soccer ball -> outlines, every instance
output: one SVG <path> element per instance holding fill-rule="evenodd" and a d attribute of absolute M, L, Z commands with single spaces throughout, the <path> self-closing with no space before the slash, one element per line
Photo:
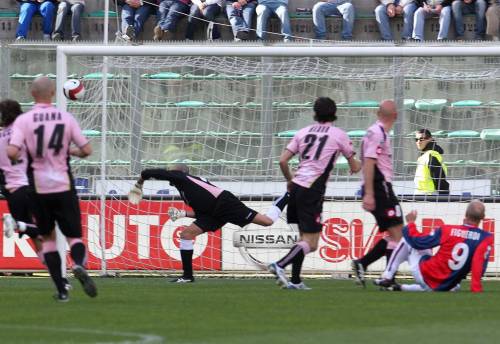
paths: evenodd
<path fill-rule="evenodd" d="M 69 79 L 64 83 L 63 87 L 63 91 L 66 98 L 70 100 L 77 100 L 82 99 L 85 93 L 85 89 L 83 84 L 80 80 L 74 79 Z"/>

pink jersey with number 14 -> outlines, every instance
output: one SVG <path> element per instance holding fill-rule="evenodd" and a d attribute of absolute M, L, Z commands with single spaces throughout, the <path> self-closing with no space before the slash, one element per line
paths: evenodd
<path fill-rule="evenodd" d="M 324 190 L 326 182 L 336 160 L 341 153 L 345 158 L 350 158 L 355 154 L 353 150 L 352 143 L 347 134 L 342 130 L 332 125 L 332 123 L 317 123 L 299 130 L 289 144 L 286 149 L 295 154 L 299 154 L 300 163 L 292 181 L 296 184 L 306 188 L 316 188 L 321 191 Z"/>
<path fill-rule="evenodd" d="M 83 134 L 75 118 L 69 113 L 58 109 L 50 104 L 42 104 L 38 103 L 30 110 L 17 118 L 13 126 L 10 144 L 19 147 L 26 143 L 27 150 L 32 160 L 33 178 L 34 186 L 37 193 L 42 194 L 55 193 L 69 191 L 72 187 L 71 183 L 69 161 L 69 148 L 72 143 L 81 148 L 87 144 L 88 140 Z"/>

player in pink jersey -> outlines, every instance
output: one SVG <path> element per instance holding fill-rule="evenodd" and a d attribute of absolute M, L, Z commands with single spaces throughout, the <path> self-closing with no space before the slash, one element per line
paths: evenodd
<path fill-rule="evenodd" d="M 380 284 L 385 290 L 406 291 L 451 291 L 459 289 L 459 282 L 466 277 L 468 273 L 472 272 L 471 284 L 470 288 L 472 292 L 482 292 L 481 278 L 486 270 L 490 253 L 494 245 L 493 235 L 479 228 L 480 222 L 485 218 L 485 205 L 478 200 L 472 200 L 466 210 L 463 225 L 445 225 L 435 228 L 429 233 L 422 233 L 418 231 L 415 222 L 417 215 L 416 211 L 412 211 L 406 217 L 408 224 L 403 230 L 403 238 L 400 242 L 390 260 L 386 270 L 382 276 L 384 281 L 392 281 L 395 273 L 402 262 L 408 261 L 417 284 L 407 284 L 399 285 L 394 283 Z M 430 249 L 439 245 L 440 247 L 435 256 Z"/>
<path fill-rule="evenodd" d="M 2 193 L 5 197 L 9 208 L 10 214 L 4 214 L 3 219 L 4 233 L 6 237 L 11 237 L 15 230 L 18 230 L 20 236 L 27 234 L 33 242 L 36 251 L 42 263 L 44 262 L 41 242 L 38 229 L 33 223 L 32 210 L 33 206 L 32 201 L 32 196 L 28 181 L 27 174 L 28 160 L 25 146 L 21 147 L 19 158 L 16 162 L 12 162 L 8 157 L 6 152 L 10 139 L 12 131 L 12 124 L 17 117 L 22 114 L 21 106 L 18 102 L 14 100 L 7 99 L 0 102 L 1 124 L 3 128 L 0 132 L 0 188 Z"/>
<path fill-rule="evenodd" d="M 92 150 L 89 142 L 83 135 L 79 125 L 71 114 L 52 106 L 52 100 L 55 94 L 55 83 L 47 77 L 41 77 L 34 80 L 31 87 L 31 93 L 35 101 L 34 107 L 29 111 L 18 117 L 13 125 L 10 143 L 7 149 L 7 154 L 11 160 L 17 161 L 21 149 L 25 144 L 31 161 L 30 166 L 32 173 L 30 183 L 34 189 L 34 199 L 35 203 L 34 214 L 40 232 L 43 237 L 43 249 L 45 261 L 51 276 L 57 288 L 56 301 L 68 301 L 68 293 L 65 287 L 61 271 L 61 259 L 57 250 L 54 227 L 56 223 L 66 237 L 70 248 L 70 253 L 74 264 L 72 269 L 75 276 L 82 284 L 85 292 L 92 297 L 97 296 L 97 289 L 84 267 L 86 260 L 86 248 L 82 241 L 81 217 L 78 198 L 73 183 L 69 163 L 69 155 L 80 157 L 85 157 L 91 154 Z M 73 142 L 76 146 L 70 146 Z"/>
<path fill-rule="evenodd" d="M 302 265 L 305 255 L 317 249 L 320 233 L 322 229 L 321 215 L 326 184 L 337 158 L 342 155 L 347 159 L 352 173 L 358 172 L 361 167 L 360 162 L 354 157 L 355 153 L 350 140 L 346 133 L 332 124 L 336 119 L 336 104 L 331 98 L 321 97 L 314 102 L 314 117 L 315 123 L 302 129 L 297 132 L 280 157 L 280 168 L 287 181 L 290 198 L 287 213 L 287 220 L 289 224 L 297 225 L 300 232 L 300 239 L 282 259 L 268 266 L 268 270 L 276 276 L 278 284 L 284 288 L 293 289 L 309 289 L 302 281 L 300 276 Z M 294 176 L 290 170 L 289 162 L 296 153 L 299 157 L 299 166 Z M 292 277 L 289 283 L 284 269 L 292 263 Z"/>
<path fill-rule="evenodd" d="M 362 189 L 363 197 L 363 208 L 374 215 L 380 232 L 388 232 L 387 236 L 379 241 L 366 255 L 357 260 L 352 261 L 354 276 L 358 283 L 365 286 L 364 273 L 369 265 L 385 255 L 389 257 L 402 236 L 401 232 L 403 225 L 402 211 L 398 200 L 394 193 L 392 186 L 393 173 L 392 156 L 392 147 L 389 133 L 397 118 L 397 111 L 396 104 L 391 100 L 385 100 L 381 104 L 377 113 L 378 120 L 373 125 L 369 127 L 362 141 L 361 152 L 363 183 Z"/>

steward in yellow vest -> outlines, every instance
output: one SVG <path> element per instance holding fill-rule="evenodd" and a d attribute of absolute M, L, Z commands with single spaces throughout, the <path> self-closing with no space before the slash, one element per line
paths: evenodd
<path fill-rule="evenodd" d="M 417 148 L 421 151 L 421 155 L 417 160 L 417 167 L 414 180 L 416 189 L 416 193 L 423 194 L 437 194 L 444 195 L 449 194 L 449 184 L 446 180 L 447 172 L 447 168 L 443 161 L 442 155 L 444 151 L 434 140 L 429 130 L 425 129 L 421 129 L 416 134 L 416 142 Z"/>

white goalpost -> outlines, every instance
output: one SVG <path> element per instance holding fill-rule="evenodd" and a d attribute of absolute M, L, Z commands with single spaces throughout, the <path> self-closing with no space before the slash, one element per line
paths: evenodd
<path fill-rule="evenodd" d="M 61 45 L 57 46 L 57 106 L 74 113 L 94 147 L 95 154 L 87 160 L 72 160 L 73 173 L 80 191 L 84 236 L 90 252 L 90 268 L 105 274 L 112 272 L 167 273 L 180 269 L 179 232 L 190 220 L 171 221 L 166 213 L 169 206 L 183 207 L 177 192 L 168 182 L 148 181 L 144 185 L 145 199 L 137 206 L 130 204 L 125 196 L 143 168 L 162 168 L 181 162 L 188 164 L 193 172 L 234 193 L 252 208 L 262 211 L 286 188 L 276 160 L 296 130 L 312 121 L 312 102 L 319 96 L 329 96 L 338 103 L 337 125 L 347 131 L 357 151 L 365 129 L 374 121 L 378 105 L 384 99 L 395 99 L 400 115 L 391 135 L 394 149 L 395 187 L 405 212 L 416 208 L 420 213 L 419 226 L 426 230 L 443 223 L 461 223 L 467 202 L 476 197 L 485 200 L 488 214 L 483 227 L 498 237 L 500 213 L 500 108 L 500 46 L 316 46 L 311 44 L 302 46 L 172 45 L 167 46 Z M 306 258 L 304 269 L 314 273 L 339 274 L 349 270 L 349 261 L 364 254 L 378 238 L 374 218 L 362 210 L 360 203 L 360 177 L 349 175 L 345 161 L 340 160 L 332 173 L 326 192 L 323 218 L 324 226 L 318 251 Z M 297 240 L 297 233 L 287 225 L 284 215 L 270 230 L 251 225 L 244 229 L 229 224 L 218 232 L 200 236 L 195 242 L 194 270 L 221 273 L 257 273 L 259 264 L 269 263 L 284 253 Z M 451 188 L 450 196 L 416 196 L 413 180 L 418 153 L 413 140 L 415 131 L 422 128 L 430 129 L 443 149 Z M 83 79 L 87 95 L 81 102 L 70 102 L 63 96 L 62 85 L 69 77 Z M 500 259 L 495 252 L 488 267 L 488 274 L 499 277 Z M 381 270 L 386 263 L 381 261 L 373 265 L 373 271 Z"/>

